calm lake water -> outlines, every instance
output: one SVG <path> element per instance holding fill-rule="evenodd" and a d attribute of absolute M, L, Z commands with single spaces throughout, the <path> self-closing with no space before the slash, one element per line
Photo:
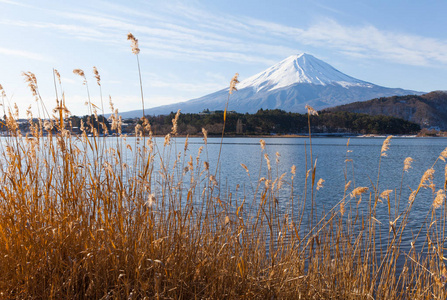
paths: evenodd
<path fill-rule="evenodd" d="M 315 198 L 316 212 L 318 216 L 334 207 L 343 199 L 345 183 L 352 180 L 348 193 L 355 187 L 365 186 L 373 192 L 373 185 L 377 184 L 380 161 L 379 191 L 391 189 L 391 215 L 395 216 L 406 208 L 411 190 L 417 189 L 420 180 L 425 171 L 432 167 L 442 151 L 447 147 L 447 138 L 392 137 L 386 157 L 381 157 L 381 148 L 385 137 L 351 137 L 347 147 L 348 137 L 312 137 L 312 155 L 316 165 L 316 181 L 321 178 L 325 180 L 323 188 L 316 192 Z M 233 193 L 233 201 L 241 202 L 246 197 L 246 203 L 253 201 L 253 193 L 260 177 L 268 177 L 266 160 L 264 154 L 269 156 L 271 163 L 273 180 L 285 173 L 283 186 L 277 196 L 280 212 L 291 213 L 291 197 L 293 193 L 295 211 L 299 210 L 297 203 L 304 198 L 305 174 L 311 167 L 309 138 L 284 138 L 272 137 L 262 138 L 266 142 L 265 151 L 260 148 L 259 138 L 250 138 L 224 138 L 219 167 L 217 174 L 218 187 L 224 200 L 228 192 Z M 220 146 L 220 138 L 209 138 L 206 147 L 202 138 L 189 138 L 188 147 L 184 154 L 185 137 L 172 139 L 170 147 L 163 149 L 164 138 L 155 138 L 159 151 L 164 158 L 173 159 L 181 152 L 187 162 L 191 155 L 195 163 L 199 148 L 203 146 L 203 151 L 200 157 L 202 167 L 204 161 L 209 161 L 210 170 L 214 175 Z M 414 203 L 406 233 L 403 237 L 402 246 L 409 247 L 413 237 L 412 232 L 417 232 L 423 225 L 427 216 L 431 211 L 432 203 L 434 198 L 431 189 L 421 189 Z M 376 218 L 380 221 L 379 230 L 387 236 L 389 229 L 389 219 L 387 203 L 378 203 Z M 445 162 L 438 160 L 435 166 L 434 182 L 437 189 L 443 188 L 445 180 Z M 346 198 L 353 209 L 360 209 L 361 214 L 368 210 L 368 194 L 357 208 L 357 199 Z M 403 174 L 404 159 L 408 157 L 413 159 L 412 168 Z M 128 165 L 133 166 L 133 152 L 127 150 Z M 116 141 L 115 137 L 104 139 L 111 148 Z M 291 177 L 291 168 L 294 164 L 296 168 L 296 173 L 292 186 Z M 135 145 L 135 138 L 127 138 L 128 145 Z M 184 191 L 188 190 L 189 181 L 184 179 Z M 250 172 L 250 178 L 241 164 L 245 164 Z M 400 208 L 394 205 L 400 197 Z M 280 155 L 276 164 L 277 153 Z M 160 161 L 156 157 L 155 164 Z M 310 197 L 310 187 L 307 190 Z M 258 196 L 254 201 L 260 201 Z M 158 176 L 157 169 L 154 176 Z M 238 184 L 239 190 L 235 191 Z"/>
<path fill-rule="evenodd" d="M 309 138 L 285 138 L 269 137 L 264 139 L 267 144 L 263 153 L 259 143 L 260 138 L 224 138 L 218 180 L 227 190 L 234 191 L 238 183 L 244 193 L 250 195 L 251 187 L 256 185 L 259 178 L 267 175 L 267 169 L 264 153 L 269 154 L 274 179 L 286 172 L 284 180 L 290 182 L 291 166 L 295 165 L 297 169 L 294 181 L 294 195 L 295 200 L 303 196 L 305 172 L 311 168 Z M 377 185 L 381 148 L 385 137 L 352 137 L 347 148 L 348 137 L 312 137 L 313 160 L 317 159 L 316 172 L 316 181 L 320 178 L 325 180 L 323 188 L 316 192 L 316 200 L 317 212 L 328 211 L 343 198 L 345 177 L 353 183 L 347 192 L 351 192 L 354 187 L 365 186 L 372 190 L 372 184 Z M 440 154 L 447 146 L 447 138 L 392 137 L 386 157 L 381 158 L 379 185 L 380 191 L 388 189 L 395 191 L 391 194 L 392 216 L 396 214 L 394 203 L 401 197 L 399 211 L 404 210 L 408 204 L 408 198 L 412 189 L 416 189 L 424 172 L 432 166 Z M 430 189 L 422 189 L 415 201 L 410 217 L 407 234 L 403 239 L 403 246 L 409 245 L 412 240 L 411 230 L 417 232 L 429 212 L 434 198 Z M 201 158 L 210 162 L 211 170 L 214 172 L 220 145 L 220 138 L 210 138 Z M 381 229 L 387 235 L 389 228 L 388 208 L 385 202 L 378 204 L 377 219 L 382 222 Z M 443 188 L 445 179 L 445 163 L 439 159 L 435 166 L 434 182 L 437 189 Z M 290 210 L 290 185 L 284 184 L 278 199 L 282 211 Z M 190 138 L 187 154 L 196 157 L 199 147 L 205 145 L 202 138 Z M 413 159 L 412 168 L 402 176 L 404 161 L 408 156 Z M 185 138 L 177 138 L 175 142 L 179 151 L 183 150 Z M 364 196 L 359 208 L 367 209 L 368 196 Z M 247 177 L 247 172 L 240 166 L 241 162 L 249 168 L 251 178 Z M 356 209 L 357 202 L 354 198 L 350 204 Z M 275 162 L 277 151 L 280 155 L 279 164 Z M 163 139 L 156 141 L 161 146 Z M 346 159 L 353 160 L 346 163 Z"/>
<path fill-rule="evenodd" d="M 366 138 L 362 137 L 353 137 L 349 139 L 349 147 L 347 147 L 348 138 L 340 137 L 333 138 L 323 137 L 312 137 L 312 144 L 313 160 L 317 159 L 316 172 L 316 179 L 324 178 L 324 188 L 319 191 L 317 197 L 321 203 L 330 206 L 338 202 L 344 191 L 346 165 L 348 169 L 348 180 L 355 181 L 355 185 L 371 187 L 371 181 L 376 185 L 381 149 L 385 137 Z M 260 138 L 225 138 L 223 142 L 219 173 L 220 181 L 227 181 L 230 188 L 237 184 L 246 185 L 250 182 L 246 172 L 239 164 L 244 163 L 250 171 L 252 181 L 256 181 L 261 170 L 261 176 L 266 176 L 266 162 L 264 158 L 264 153 L 268 154 L 271 161 L 273 175 L 287 173 L 284 179 L 290 179 L 291 166 L 295 165 L 297 169 L 296 184 L 302 183 L 307 170 L 311 168 L 309 138 L 278 138 L 263 138 L 267 144 L 263 153 L 259 143 Z M 447 138 L 392 137 L 386 157 L 382 157 L 379 184 L 380 190 L 391 189 L 400 189 L 404 159 L 408 157 L 413 158 L 412 168 L 404 174 L 402 197 L 408 198 L 410 192 L 409 188 L 416 188 L 424 172 L 431 167 L 439 155 L 447 146 Z M 207 146 L 201 156 L 201 160 L 209 160 L 212 171 L 214 170 L 219 150 L 220 138 L 209 138 Z M 435 182 L 440 189 L 445 181 L 444 173 L 445 163 L 439 160 L 435 166 Z M 205 145 L 202 138 L 190 138 L 187 153 L 195 158 L 199 147 Z M 430 199 L 419 199 L 421 209 L 430 205 L 432 200 L 430 194 Z M 185 138 L 176 138 L 178 152 L 183 150 Z M 275 161 L 277 151 L 280 155 L 278 166 Z M 345 162 L 348 157 L 353 162 Z M 158 144 L 162 144 L 162 140 L 158 140 Z"/>

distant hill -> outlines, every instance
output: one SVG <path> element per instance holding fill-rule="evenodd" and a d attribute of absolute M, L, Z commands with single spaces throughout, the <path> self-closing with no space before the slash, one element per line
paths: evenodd
<path fill-rule="evenodd" d="M 371 115 L 385 115 L 399 118 L 419 124 L 423 128 L 438 128 L 441 130 L 447 130 L 447 91 L 435 91 L 422 95 L 413 95 L 401 96 L 383 97 L 361 102 L 356 102 L 344 105 L 329 108 L 324 111 L 331 111 L 329 112 L 343 111 L 357 113 L 363 113 Z"/>
<path fill-rule="evenodd" d="M 317 110 L 357 101 L 362 101 L 380 97 L 414 94 L 421 95 L 421 92 L 380 86 L 351 77 L 339 71 L 327 63 L 308 54 L 293 55 L 263 71 L 241 81 L 236 87 L 239 90 L 231 95 L 228 109 L 241 113 L 255 113 L 260 109 L 279 109 L 289 112 L 306 113 L 305 105 L 308 104 Z M 228 98 L 228 88 L 227 88 L 199 98 L 179 103 L 150 108 L 145 110 L 146 115 L 165 115 L 180 109 L 182 113 L 199 113 L 205 109 L 212 111 L 223 110 Z M 121 112 L 123 118 L 141 117 L 142 110 L 135 111 Z"/>

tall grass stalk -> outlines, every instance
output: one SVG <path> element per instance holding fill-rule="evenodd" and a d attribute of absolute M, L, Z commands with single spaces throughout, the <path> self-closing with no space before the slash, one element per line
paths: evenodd
<path fill-rule="evenodd" d="M 224 111 L 223 118 L 223 122 L 221 140 L 220 144 L 218 157 L 216 165 L 215 177 L 217 176 L 222 148 L 224 135 L 226 122 L 226 116 L 228 108 L 230 97 L 231 94 L 235 91 L 237 91 L 236 84 L 239 83 L 238 78 L 239 75 L 240 74 L 236 73 L 230 82 L 229 92 Z"/>
<path fill-rule="evenodd" d="M 132 51 L 135 55 L 137 60 L 137 64 L 139 77 L 139 81 L 140 91 L 142 106 L 142 118 L 145 118 L 145 109 L 144 102 L 143 89 L 141 72 L 139 58 L 140 49 L 138 43 L 138 41 L 133 34 L 129 32 L 126 39 L 131 41 L 131 47 Z"/>

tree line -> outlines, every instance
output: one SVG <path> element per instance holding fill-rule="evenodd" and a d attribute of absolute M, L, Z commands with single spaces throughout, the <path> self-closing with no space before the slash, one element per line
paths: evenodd
<path fill-rule="evenodd" d="M 339 133 L 362 134 L 414 134 L 422 130 L 418 124 L 398 118 L 381 115 L 374 116 L 365 114 L 341 111 L 335 112 L 323 111 L 317 116 L 310 116 L 311 129 L 312 133 Z M 308 132 L 308 115 L 304 114 L 287 112 L 279 109 L 269 110 L 261 109 L 254 114 L 230 112 L 226 113 L 225 135 L 267 135 L 304 134 Z M 200 135 L 203 127 L 207 130 L 209 135 L 221 135 L 224 116 L 224 111 L 213 112 L 196 114 L 190 113 L 180 114 L 177 124 L 177 131 L 179 135 Z M 67 121 L 73 133 L 79 133 L 82 121 L 86 127 L 93 127 L 103 134 L 103 127 L 98 123 L 103 123 L 107 126 L 109 134 L 113 134 L 109 120 L 102 116 L 82 116 L 71 116 Z M 176 115 L 172 111 L 169 115 L 146 116 L 151 125 L 152 131 L 155 135 L 166 135 L 172 131 L 172 121 Z M 122 133 L 132 135 L 135 131 L 135 125 L 143 123 L 140 118 L 122 120 Z M 22 122 L 20 126 L 22 131 L 27 131 L 29 122 Z"/>
<path fill-rule="evenodd" d="M 420 125 L 398 118 L 381 115 L 373 116 L 365 114 L 345 112 L 329 112 L 323 111 L 317 116 L 310 116 L 311 130 L 315 133 L 341 133 L 364 134 L 413 134 L 420 131 Z M 304 114 L 287 112 L 279 109 L 269 110 L 261 109 L 254 114 L 229 112 L 226 114 L 225 135 L 243 135 L 300 134 L 308 132 L 308 115 Z M 177 124 L 178 126 L 177 132 L 181 135 L 194 135 L 201 134 L 203 127 L 207 130 L 209 135 L 220 135 L 222 131 L 224 111 L 196 114 L 190 113 L 180 114 Z M 167 115 L 147 116 L 154 135 L 164 135 L 170 132 L 172 127 L 172 120 L 175 116 L 174 111 Z M 140 119 L 128 119 L 123 121 L 123 133 L 133 133 L 137 122 L 141 123 Z M 79 123 L 80 117 L 72 117 L 73 126 Z M 83 116 L 84 122 L 88 121 L 87 116 Z"/>

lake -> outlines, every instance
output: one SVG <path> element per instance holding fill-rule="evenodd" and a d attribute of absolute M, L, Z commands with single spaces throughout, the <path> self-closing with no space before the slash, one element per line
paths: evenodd
<path fill-rule="evenodd" d="M 179 211 L 186 202 L 195 206 L 188 206 L 191 218 L 199 217 L 204 198 L 210 205 L 210 220 L 216 221 L 216 228 L 229 224 L 237 233 L 239 220 L 234 214 L 242 201 L 246 201 L 242 213 L 246 216 L 256 211 L 266 182 L 259 178 L 266 178 L 278 184 L 278 178 L 282 178 L 282 187 L 273 195 L 277 202 L 269 201 L 265 207 L 271 208 L 271 203 L 277 203 L 278 222 L 270 227 L 270 235 L 266 234 L 267 213 L 258 233 L 268 241 L 267 250 L 274 248 L 273 242 L 283 228 L 279 224 L 283 217 L 291 217 L 293 212 L 301 212 L 304 201 L 307 197 L 302 224 L 296 232 L 285 229 L 285 241 L 295 234 L 301 236 L 300 241 L 312 241 L 314 232 L 307 235 L 312 224 L 309 220 L 312 207 L 309 200 L 312 196 L 309 178 L 306 190 L 306 174 L 316 160 L 315 180 L 324 179 L 323 187 L 319 190 L 313 189 L 314 203 L 314 221 L 332 219 L 322 216 L 333 208 L 335 213 L 340 211 L 339 204 L 343 199 L 354 217 L 359 217 L 354 225 L 337 227 L 346 230 L 345 243 L 349 243 L 370 229 L 367 225 L 362 227 L 363 216 L 375 226 L 379 244 L 372 247 L 382 254 L 391 236 L 389 223 L 408 207 L 408 198 L 412 190 L 417 189 L 422 176 L 436 161 L 434 179 L 436 190 L 444 188 L 445 178 L 445 162 L 437 159 L 447 145 L 447 138 L 427 138 L 395 137 L 391 139 L 387 156 L 381 156 L 381 149 L 385 137 L 312 137 L 312 159 L 309 138 L 286 138 L 270 137 L 262 138 L 265 142 L 265 150 L 261 149 L 259 137 L 237 138 L 224 138 L 217 176 L 217 186 L 209 186 L 209 174 L 215 174 L 221 138 L 208 138 L 206 146 L 203 138 L 189 138 L 185 151 L 185 138 L 173 138 L 169 147 L 163 147 L 164 138 L 156 138 L 154 169 L 148 181 L 141 180 L 141 169 L 142 163 L 138 159 L 136 147 L 141 147 L 142 142 L 133 137 L 125 138 L 128 147 L 118 138 L 99 138 L 87 141 L 73 138 L 72 158 L 78 168 L 87 192 L 94 191 L 94 186 L 89 186 L 90 171 L 94 171 L 99 182 L 109 182 L 103 177 L 115 175 L 131 190 L 130 196 L 124 194 L 127 213 L 138 207 L 155 212 L 154 216 L 164 216 L 163 211 Z M 426 234 L 431 222 L 432 205 L 434 197 L 431 189 L 421 189 L 412 207 L 406 228 L 399 243 L 400 249 L 405 254 L 409 252 L 411 242 L 415 242 L 417 252 L 423 255 L 427 252 Z M 368 219 L 371 197 L 374 201 L 374 189 L 379 178 L 379 191 L 392 190 L 390 197 L 391 210 L 389 215 L 387 201 L 378 204 L 374 222 Z M 55 155 L 45 151 L 49 143 L 57 143 L 56 139 L 40 144 L 43 149 L 42 154 L 51 161 L 55 157 L 61 161 L 54 162 L 54 174 L 63 174 L 61 150 Z M 369 192 L 364 195 L 361 203 L 348 195 L 356 187 L 369 187 Z M 351 222 L 347 213 L 343 218 L 337 217 L 326 229 L 332 234 L 331 224 L 338 226 Z M 47 185 L 45 161 L 41 160 L 40 172 L 43 180 L 38 184 Z M 436 227 L 440 243 L 445 243 L 443 228 L 437 223 L 431 230 Z M 408 156 L 414 160 L 408 172 L 403 172 L 404 161 Z M 105 188 L 106 194 L 116 201 L 116 190 L 112 183 L 111 189 Z M 154 204 L 144 205 L 151 193 L 158 196 Z M 240 227 L 247 231 L 253 228 L 247 218 L 242 218 L 245 225 Z M 406 255 L 400 255 L 397 267 L 402 268 Z M 100 149 L 94 153 L 88 152 L 96 143 Z M 265 154 L 270 158 L 271 170 L 269 174 Z M 159 172 L 161 156 L 166 170 Z M 296 173 L 292 182 L 291 166 L 296 166 Z M 345 185 L 349 180 L 352 184 L 345 195 Z M 204 162 L 209 162 L 210 171 L 204 171 Z M 5 150 L 3 160 L 12 161 Z M 197 165 L 196 160 L 200 148 L 203 147 Z M 435 214 L 443 213 L 446 209 L 437 209 Z M 415 235 L 422 229 L 420 237 L 415 241 Z M 194 168 L 186 168 L 190 159 Z M 118 146 L 122 160 L 115 160 L 118 155 Z M 20 168 L 28 172 L 25 162 Z M 176 156 L 178 167 L 173 169 Z M 395 223 L 398 228 L 403 217 Z M 116 171 L 107 173 L 108 168 L 112 168 Z M 5 136 L 3 146 L 10 138 Z M 86 197 L 87 208 L 91 201 Z M 11 138 L 11 144 L 15 143 L 15 138 Z M 294 214 L 295 225 L 298 216 Z M 75 146 L 80 147 L 80 151 L 75 150 Z M 131 191 L 133 182 L 136 188 Z M 106 146 L 112 148 L 105 152 Z"/>
<path fill-rule="evenodd" d="M 334 207 L 339 211 L 338 203 L 343 199 L 345 184 L 351 180 L 351 185 L 347 191 L 346 203 L 355 211 L 359 209 L 361 214 L 367 214 L 369 206 L 369 193 L 364 195 L 361 203 L 348 195 L 356 187 L 368 187 L 374 200 L 373 186 L 377 185 L 380 161 L 379 191 L 394 190 L 390 195 L 391 209 L 391 220 L 388 213 L 388 206 L 386 202 L 378 203 L 377 209 L 378 231 L 387 236 L 389 232 L 389 221 L 393 221 L 398 215 L 408 207 L 408 199 L 411 191 L 417 188 L 424 172 L 432 166 L 447 145 L 447 138 L 392 137 L 387 156 L 381 156 L 381 149 L 385 137 L 312 137 L 312 157 L 316 163 L 315 182 L 321 178 L 325 181 L 319 191 L 314 190 L 315 205 L 314 212 L 318 219 Z M 311 198 L 310 179 L 308 179 L 307 195 L 305 190 L 306 174 L 312 164 L 310 156 L 310 143 L 308 138 L 264 137 L 265 149 L 261 149 L 259 137 L 224 137 L 217 178 L 218 184 L 218 194 L 225 202 L 229 193 L 233 195 L 229 204 L 234 210 L 245 198 L 248 205 L 252 202 L 256 208 L 259 193 L 254 197 L 257 186 L 262 190 L 265 182 L 258 182 L 261 177 L 269 179 L 266 160 L 264 154 L 268 155 L 271 165 L 271 178 L 272 182 L 285 173 L 281 189 L 275 195 L 280 213 L 291 214 L 293 197 L 293 211 L 300 211 L 304 197 Z M 183 166 L 178 170 L 183 170 L 191 156 L 195 165 L 200 146 L 203 147 L 199 165 L 203 169 L 203 161 L 209 162 L 211 174 L 215 174 L 221 138 L 208 138 L 206 146 L 202 138 L 188 138 L 188 147 L 184 153 L 185 138 L 172 138 L 170 147 L 163 148 L 164 138 L 156 138 L 157 149 L 166 164 L 170 160 L 168 169 L 172 170 L 173 159 L 180 155 Z M 420 229 L 431 210 L 434 197 L 431 189 L 421 189 L 413 205 L 406 230 L 402 238 L 402 247 L 407 250 L 414 238 L 412 234 Z M 443 188 L 445 180 L 445 162 L 438 160 L 435 166 L 434 182 L 437 190 Z M 159 194 L 161 188 L 156 183 L 163 181 L 158 177 L 159 158 L 155 157 L 154 192 Z M 134 165 L 134 152 L 122 147 L 121 151 L 126 157 L 128 166 Z M 182 193 L 187 193 L 189 188 L 188 174 L 184 175 L 180 172 L 175 172 L 176 176 L 183 177 Z M 413 159 L 412 168 L 403 173 L 404 161 L 408 156 Z M 116 138 L 99 138 L 113 148 Z M 134 148 L 136 144 L 136 138 L 130 137 L 125 141 Z M 296 174 L 291 182 L 291 168 L 296 165 Z M 304 221 L 308 218 L 311 209 L 308 204 Z M 127 173 L 129 178 L 136 175 L 131 171 Z M 250 177 L 241 164 L 245 165 L 249 171 Z"/>
<path fill-rule="evenodd" d="M 425 171 L 430 168 L 447 145 L 447 138 L 392 137 L 386 156 L 381 156 L 381 148 L 385 137 L 351 137 L 347 148 L 348 137 L 312 137 L 312 158 L 317 161 L 316 168 L 316 181 L 320 178 L 325 180 L 322 188 L 315 194 L 317 215 L 330 210 L 343 198 L 345 183 L 352 180 L 348 193 L 355 187 L 365 186 L 372 192 L 377 182 L 380 161 L 379 191 L 391 189 L 391 215 L 395 216 L 406 208 L 411 190 L 416 189 Z M 295 200 L 304 197 L 304 183 L 307 170 L 311 168 L 309 138 L 287 138 L 272 137 L 262 138 L 266 143 L 264 153 L 260 147 L 259 138 L 253 137 L 245 138 L 224 138 L 218 173 L 218 180 L 222 190 L 234 192 L 238 184 L 240 188 L 238 194 L 240 199 L 244 194 L 249 199 L 260 177 L 267 177 L 267 165 L 263 154 L 267 153 L 271 161 L 273 180 L 285 172 L 283 187 L 278 195 L 279 208 L 284 212 L 290 211 L 291 180 L 291 166 L 296 165 L 296 173 L 293 192 Z M 419 230 L 427 215 L 431 210 L 434 195 L 430 189 L 421 189 L 414 203 L 407 229 L 408 234 L 403 236 L 402 247 L 409 246 L 413 238 L 411 232 Z M 200 158 L 210 162 L 210 171 L 214 172 L 220 145 L 220 138 L 208 138 L 208 142 Z M 382 232 L 388 234 L 389 226 L 388 207 L 386 201 L 378 204 L 376 218 L 382 223 L 378 225 Z M 439 159 L 435 166 L 434 182 L 437 190 L 443 188 L 445 179 L 444 171 L 445 163 Z M 202 138 L 190 138 L 187 152 L 187 156 L 191 155 L 195 160 L 200 146 L 205 146 Z M 183 151 L 185 138 L 172 139 L 173 152 Z M 404 159 L 408 157 L 413 159 L 412 168 L 403 174 Z M 364 196 L 358 208 L 367 210 L 368 205 L 368 196 Z M 357 199 L 351 199 L 353 209 L 357 207 Z M 250 172 L 250 178 L 241 164 L 245 164 Z M 157 145 L 163 145 L 163 139 L 157 137 Z M 280 153 L 278 165 L 276 161 L 276 153 Z M 400 207 L 396 206 L 400 195 Z"/>

